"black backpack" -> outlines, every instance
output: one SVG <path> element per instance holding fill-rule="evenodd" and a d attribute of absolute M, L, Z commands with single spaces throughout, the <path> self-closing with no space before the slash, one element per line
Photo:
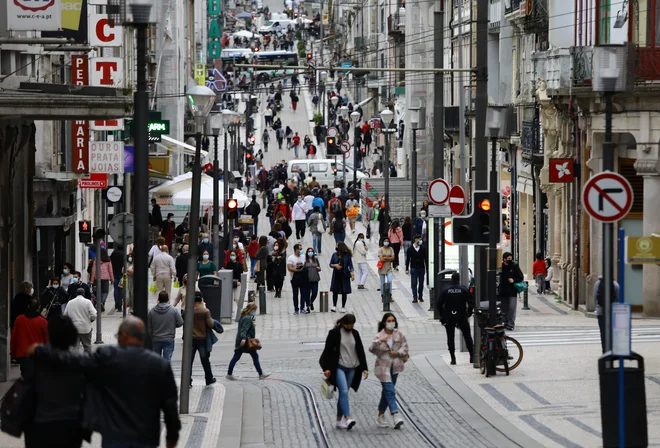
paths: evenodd
<path fill-rule="evenodd" d="M 333 229 L 334 233 L 338 233 L 344 231 L 344 224 L 343 219 L 335 219 L 334 221 L 334 225 Z"/>

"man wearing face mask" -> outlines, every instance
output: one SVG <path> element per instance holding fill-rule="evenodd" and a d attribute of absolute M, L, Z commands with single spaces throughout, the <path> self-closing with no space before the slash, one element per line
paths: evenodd
<path fill-rule="evenodd" d="M 184 245 L 181 253 L 177 257 L 175 263 L 176 276 L 180 284 L 183 284 L 183 277 L 187 272 L 187 266 L 189 258 L 189 245 Z"/>
<path fill-rule="evenodd" d="M 71 300 L 78 296 L 77 290 L 81 288 L 84 290 L 84 297 L 91 300 L 91 294 L 90 289 L 88 285 L 82 282 L 81 277 L 81 273 L 77 271 L 73 273 L 73 278 L 67 290 L 68 296 L 70 301 Z"/>
<path fill-rule="evenodd" d="M 406 255 L 406 274 L 410 274 L 411 278 L 411 287 L 413 295 L 413 303 L 424 302 L 423 296 L 424 278 L 426 267 L 426 253 L 421 236 L 416 235 L 412 246 L 408 248 Z"/>
<path fill-rule="evenodd" d="M 62 305 L 68 301 L 68 296 L 67 291 L 60 287 L 60 281 L 59 277 L 55 277 L 51 281 L 40 297 L 41 308 L 47 310 L 45 317 L 50 317 L 62 314 Z"/>
<path fill-rule="evenodd" d="M 444 289 L 440 296 L 438 306 L 442 314 L 441 322 L 445 327 L 447 335 L 448 347 L 450 353 L 452 366 L 456 364 L 455 351 L 455 328 L 458 327 L 461 331 L 465 340 L 466 346 L 470 355 L 470 363 L 472 363 L 473 353 L 473 341 L 468 320 L 473 312 L 473 301 L 467 287 L 460 284 L 460 273 L 454 273 L 451 278 L 451 283 L 448 287 Z"/>
<path fill-rule="evenodd" d="M 415 229 L 416 235 L 419 235 L 423 237 L 427 235 L 427 225 L 428 223 L 427 212 L 426 210 L 422 210 L 420 211 L 420 215 L 416 220 L 415 225 Z"/>
<path fill-rule="evenodd" d="M 297 200 L 293 206 L 292 213 L 292 218 L 295 222 L 296 237 L 299 241 L 305 234 L 305 227 L 307 211 L 307 207 L 305 202 L 302 197 L 303 196 L 298 195 Z"/>
<path fill-rule="evenodd" d="M 505 328 L 510 331 L 514 330 L 515 324 L 516 313 L 518 292 L 514 285 L 516 283 L 521 282 L 525 279 L 519 265 L 513 261 L 513 255 L 509 252 L 503 253 L 503 262 L 500 277 L 499 290 L 498 292 L 506 312 L 506 317 Z"/>
<path fill-rule="evenodd" d="M 304 308 L 300 310 L 299 303 L 300 288 L 303 283 L 303 269 L 305 261 L 305 257 L 303 254 L 303 249 L 301 244 L 295 244 L 293 250 L 293 254 L 287 258 L 287 269 L 291 274 L 291 282 L 293 294 L 294 315 L 302 314 L 306 314 L 307 312 Z"/>
<path fill-rule="evenodd" d="M 202 254 L 206 251 L 208 252 L 210 261 L 214 261 L 213 258 L 213 246 L 209 239 L 209 234 L 205 232 L 202 236 L 202 242 L 198 246 L 198 261 L 202 261 Z"/>

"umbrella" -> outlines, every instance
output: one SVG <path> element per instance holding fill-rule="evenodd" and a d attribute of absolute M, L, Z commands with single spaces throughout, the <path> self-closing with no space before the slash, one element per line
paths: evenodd
<path fill-rule="evenodd" d="M 177 206 L 189 206 L 191 201 L 192 187 L 192 173 L 188 172 L 162 184 L 152 189 L 151 192 L 157 196 L 164 198 L 168 198 L 171 204 Z M 203 175 L 201 181 L 201 189 L 200 202 L 202 206 L 213 206 L 213 179 L 211 176 Z M 235 188 L 233 198 L 238 200 L 239 204 L 239 208 L 245 207 L 249 201 L 247 195 L 238 189 Z M 223 181 L 219 181 L 219 188 L 221 195 L 223 190 Z M 223 204 L 220 200 L 220 207 L 223 208 Z"/>
<path fill-rule="evenodd" d="M 234 15 L 235 18 L 242 19 L 251 19 L 253 18 L 253 14 L 249 12 L 245 11 L 244 11 Z"/>
<path fill-rule="evenodd" d="M 232 35 L 235 37 L 253 38 L 253 37 L 257 36 L 255 34 L 247 30 L 242 30 L 237 32 L 236 32 Z"/>

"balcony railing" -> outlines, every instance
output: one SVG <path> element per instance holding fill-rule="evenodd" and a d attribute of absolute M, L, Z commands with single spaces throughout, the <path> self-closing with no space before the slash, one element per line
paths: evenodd
<path fill-rule="evenodd" d="M 405 33 L 405 15 L 397 12 L 388 17 L 388 35 L 395 37 L 402 37 Z"/>
<path fill-rule="evenodd" d="M 660 47 L 637 47 L 637 82 L 643 82 L 656 81 L 660 80 Z"/>
<path fill-rule="evenodd" d="M 543 156 L 543 149 L 541 143 L 540 128 L 538 119 L 534 119 L 532 120 L 523 120 L 521 124 L 521 146 L 523 158 L 528 160 L 533 158 L 536 156 Z"/>
<path fill-rule="evenodd" d="M 593 58 L 593 47 L 589 46 L 579 46 L 577 47 L 571 47 L 570 52 L 572 56 L 572 82 L 573 86 L 578 87 L 591 86 Z"/>
<path fill-rule="evenodd" d="M 509 14 L 514 12 L 520 9 L 521 0 L 511 0 L 511 4 L 509 8 L 506 8 L 505 6 L 505 14 Z"/>
<path fill-rule="evenodd" d="M 640 84 L 658 81 L 660 81 L 660 47 L 638 47 L 633 51 L 636 51 L 635 78 L 636 84 Z M 592 85 L 593 47 L 589 46 L 571 47 L 570 51 L 572 56 L 572 85 L 575 87 L 586 87 Z"/>
<path fill-rule="evenodd" d="M 365 51 L 367 47 L 367 38 L 363 37 L 355 37 L 354 40 L 354 46 L 356 51 Z"/>

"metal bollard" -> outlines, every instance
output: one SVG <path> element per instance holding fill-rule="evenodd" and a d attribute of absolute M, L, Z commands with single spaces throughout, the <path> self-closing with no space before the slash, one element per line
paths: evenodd
<path fill-rule="evenodd" d="M 383 293 L 383 311 L 386 312 L 390 311 L 391 291 L 392 284 L 388 282 L 383 284 L 383 287 L 381 292 Z"/>
<path fill-rule="evenodd" d="M 435 288 L 430 288 L 429 293 L 429 307 L 428 311 L 434 311 L 435 297 Z"/>
<path fill-rule="evenodd" d="M 320 292 L 319 298 L 320 302 L 320 312 L 328 312 L 329 310 L 329 293 L 327 292 Z"/>
<path fill-rule="evenodd" d="M 265 287 L 264 285 L 258 287 L 259 301 L 259 306 L 260 314 L 267 314 L 266 296 Z"/>
<path fill-rule="evenodd" d="M 529 294 L 528 292 L 529 286 L 529 282 L 526 281 L 527 288 L 524 290 L 523 295 L 523 305 L 522 310 L 530 310 L 528 303 L 528 298 Z"/>

